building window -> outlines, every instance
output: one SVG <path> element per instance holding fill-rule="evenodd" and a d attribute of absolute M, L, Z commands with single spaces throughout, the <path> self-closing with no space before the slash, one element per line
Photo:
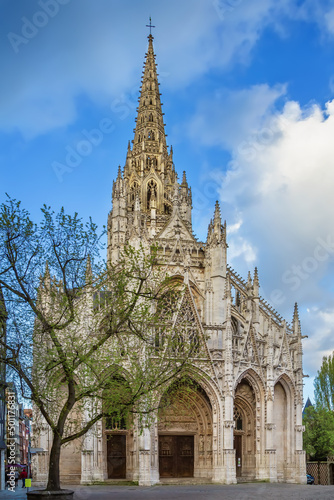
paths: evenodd
<path fill-rule="evenodd" d="M 234 413 L 234 417 L 235 429 L 238 430 L 243 430 L 243 421 L 242 416 L 237 408 L 235 408 Z"/>

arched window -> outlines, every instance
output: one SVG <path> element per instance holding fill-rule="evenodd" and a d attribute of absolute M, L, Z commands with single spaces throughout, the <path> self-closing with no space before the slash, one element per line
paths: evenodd
<path fill-rule="evenodd" d="M 242 416 L 238 408 L 235 408 L 234 411 L 234 417 L 235 429 L 238 430 L 243 430 L 243 421 Z"/>
<path fill-rule="evenodd" d="M 149 122 L 153 122 L 153 115 L 151 112 L 149 115 Z"/>
<path fill-rule="evenodd" d="M 131 390 L 129 385 L 123 377 L 119 375 L 114 375 L 107 383 L 102 395 L 103 403 L 103 407 L 105 415 L 105 430 L 119 430 L 128 428 L 129 422 L 129 412 L 131 409 L 129 402 L 131 399 Z"/>
<path fill-rule="evenodd" d="M 130 190 L 130 196 L 129 194 L 130 200 L 130 204 L 132 211 L 134 211 L 134 207 L 136 196 L 139 190 L 139 186 L 137 182 L 134 182 L 131 187 Z"/>

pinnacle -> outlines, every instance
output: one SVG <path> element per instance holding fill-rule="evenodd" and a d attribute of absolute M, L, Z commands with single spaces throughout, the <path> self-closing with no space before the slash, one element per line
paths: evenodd
<path fill-rule="evenodd" d="M 186 172 L 184 170 L 183 173 L 182 184 L 180 185 L 187 186 Z"/>
<path fill-rule="evenodd" d="M 300 330 L 300 321 L 299 316 L 298 305 L 296 301 L 294 308 L 293 319 L 293 324 L 296 328 L 297 326 L 297 330 Z"/>
<path fill-rule="evenodd" d="M 258 271 L 257 267 L 255 267 L 254 274 L 254 278 L 253 282 L 257 284 L 258 286 L 259 282 Z"/>
<path fill-rule="evenodd" d="M 229 274 L 226 275 L 225 290 L 225 298 L 231 298 L 231 289 L 230 278 Z"/>
<path fill-rule="evenodd" d="M 140 202 L 138 193 L 136 193 L 136 195 L 134 207 L 134 211 L 136 212 L 140 212 Z"/>
<path fill-rule="evenodd" d="M 218 221 L 221 222 L 221 217 L 220 206 L 218 200 L 217 200 L 215 204 L 214 221 L 214 222 Z"/>

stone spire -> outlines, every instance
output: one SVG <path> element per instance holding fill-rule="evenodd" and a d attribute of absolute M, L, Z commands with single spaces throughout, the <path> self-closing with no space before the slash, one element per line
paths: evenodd
<path fill-rule="evenodd" d="M 299 316 L 298 305 L 296 301 L 294 308 L 293 319 L 293 320 L 292 324 L 294 333 L 300 336 L 301 334 L 301 329 Z"/>
<path fill-rule="evenodd" d="M 253 290 L 252 289 L 252 279 L 250 271 L 248 272 L 247 285 L 247 290 L 249 295 L 252 294 Z"/>
<path fill-rule="evenodd" d="M 254 272 L 253 286 L 254 296 L 257 297 L 259 296 L 259 287 L 260 287 L 259 283 L 258 270 L 256 266 Z"/>
<path fill-rule="evenodd" d="M 192 201 L 192 197 L 191 188 L 189 188 L 188 183 L 186 177 L 186 173 L 187 172 L 183 171 L 182 183 L 180 185 L 180 212 L 182 219 L 188 223 L 190 228 L 191 226 L 191 217 Z"/>
<path fill-rule="evenodd" d="M 173 161 L 173 150 L 168 151 L 159 88 L 157 69 L 153 45 L 153 37 L 150 33 L 148 37 L 148 49 L 146 54 L 140 90 L 140 94 L 133 140 L 128 143 L 125 165 L 123 170 L 119 169 L 117 178 L 113 185 L 112 202 L 113 206 L 108 218 L 108 259 L 116 262 L 122 248 L 132 235 L 139 235 L 144 227 L 148 238 L 154 238 L 176 212 L 187 228 L 192 234 L 191 221 L 192 197 L 191 190 L 184 175 L 182 183 L 179 184 Z M 153 27 L 150 22 L 149 28 Z"/>
<path fill-rule="evenodd" d="M 226 222 L 222 225 L 221 213 L 219 204 L 216 200 L 214 216 L 212 221 L 211 219 L 208 229 L 207 243 L 208 245 L 223 242 L 226 246 Z"/>
<path fill-rule="evenodd" d="M 149 43 L 145 61 L 140 90 L 139 105 L 137 109 L 136 125 L 134 132 L 133 146 L 128 145 L 124 175 L 129 196 L 132 204 L 127 206 L 127 211 L 132 213 L 135 194 L 130 191 L 138 191 L 141 205 L 141 211 L 150 214 L 151 208 L 151 199 L 156 197 L 156 214 L 169 216 L 172 212 L 172 203 L 171 199 L 174 185 L 177 181 L 173 159 L 172 148 L 169 154 L 166 142 L 165 125 L 163 121 L 162 105 L 160 96 L 157 69 L 153 47 L 153 35 L 148 36 Z M 163 226 L 164 222 L 160 217 L 159 221 Z"/>
<path fill-rule="evenodd" d="M 145 151 L 156 154 L 162 153 L 167 155 L 167 151 L 166 136 L 164 126 L 162 108 L 160 97 L 158 78 L 153 47 L 153 35 L 148 35 L 149 45 L 146 57 L 141 85 L 137 118 L 134 138 L 133 153 L 138 154 Z"/>

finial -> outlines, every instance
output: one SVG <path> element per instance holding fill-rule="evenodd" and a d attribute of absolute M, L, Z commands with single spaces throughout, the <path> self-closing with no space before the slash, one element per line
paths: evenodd
<path fill-rule="evenodd" d="M 183 172 L 182 185 L 185 186 L 187 185 L 186 173 L 184 170 Z"/>
<path fill-rule="evenodd" d="M 247 286 L 248 288 L 252 287 L 252 280 L 250 270 L 248 273 Z"/>
<path fill-rule="evenodd" d="M 293 319 L 293 324 L 292 322 L 294 333 L 301 335 L 301 328 L 299 316 L 298 305 L 296 301 L 294 308 Z"/>
<path fill-rule="evenodd" d="M 218 217 L 220 220 L 220 208 L 218 200 L 217 200 L 215 204 L 215 211 L 214 218 Z"/>
<path fill-rule="evenodd" d="M 149 17 L 149 25 L 147 25 L 145 26 L 150 28 L 150 36 L 152 36 L 152 34 L 151 29 L 156 27 L 152 25 L 151 21 L 151 17 Z"/>
<path fill-rule="evenodd" d="M 229 274 L 226 275 L 225 290 L 225 298 L 228 299 L 232 299 L 231 290 L 230 278 Z"/>
<path fill-rule="evenodd" d="M 136 212 L 140 212 L 140 201 L 139 197 L 138 192 L 136 194 L 134 206 L 134 211 Z"/>
<path fill-rule="evenodd" d="M 215 232 L 219 231 L 218 232 L 220 237 L 221 231 L 221 216 L 219 202 L 217 201 L 216 200 L 215 209 L 213 220 L 213 223 L 215 228 Z"/>
<path fill-rule="evenodd" d="M 253 279 L 254 284 L 260 285 L 259 284 L 258 270 L 257 267 L 255 267 L 254 274 L 254 281 Z"/>

